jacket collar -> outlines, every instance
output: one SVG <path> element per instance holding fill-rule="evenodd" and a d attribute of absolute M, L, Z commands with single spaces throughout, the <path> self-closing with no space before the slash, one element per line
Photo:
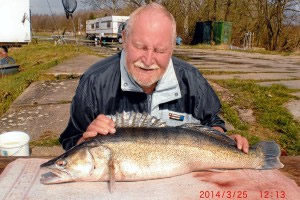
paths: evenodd
<path fill-rule="evenodd" d="M 181 98 L 181 94 L 180 89 L 173 65 L 172 59 L 171 58 L 166 71 L 162 78 L 158 82 L 156 87 L 155 90 L 152 95 L 152 99 L 151 108 L 153 108 L 158 105 L 162 103 L 168 102 L 173 100 Z M 143 92 L 142 88 L 137 84 L 129 74 L 127 70 L 125 56 L 126 58 L 126 52 L 123 50 L 121 54 L 120 64 L 121 76 L 121 89 L 124 91 Z"/>

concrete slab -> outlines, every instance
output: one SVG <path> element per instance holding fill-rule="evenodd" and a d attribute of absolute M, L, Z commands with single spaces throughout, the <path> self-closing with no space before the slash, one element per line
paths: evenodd
<path fill-rule="evenodd" d="M 221 65 L 209 64 L 204 65 L 202 64 L 194 64 L 194 66 L 200 69 L 205 69 L 213 71 L 222 71 L 229 72 L 256 73 L 296 73 L 300 71 L 281 68 L 283 69 L 275 68 L 277 69 L 271 68 L 261 68 L 254 64 L 235 65 L 225 64 Z"/>
<path fill-rule="evenodd" d="M 209 79 L 219 80 L 226 79 L 232 79 L 237 78 L 235 79 L 252 80 L 271 80 L 290 79 L 296 79 L 300 78 L 300 72 L 296 73 L 256 73 L 238 74 L 231 74 L 213 75 L 206 75 L 205 77 Z"/>
<path fill-rule="evenodd" d="M 296 92 L 298 93 L 292 93 L 292 95 L 293 95 L 300 98 L 300 92 Z"/>
<path fill-rule="evenodd" d="M 0 133 L 10 131 L 17 130 L 27 132 L 30 136 L 31 140 L 36 140 L 40 138 L 44 133 L 51 133 L 51 135 L 58 137 L 66 127 L 69 117 L 70 104 L 59 104 L 55 105 L 43 105 L 28 107 L 18 107 L 12 108 L 7 112 L 0 119 Z"/>
<path fill-rule="evenodd" d="M 260 71 L 275 72 L 279 71 L 282 72 L 300 72 L 300 56 L 292 56 L 270 55 L 266 55 L 254 53 L 250 53 L 231 51 L 214 50 L 188 49 L 176 49 L 174 54 L 183 55 L 189 59 L 192 64 L 199 64 L 204 63 L 216 65 L 216 63 L 223 63 L 224 70 L 233 66 L 237 66 L 240 68 L 244 68 L 249 69 L 248 64 L 249 65 L 257 71 L 262 72 Z"/>
<path fill-rule="evenodd" d="M 75 57 L 64 62 L 50 69 L 45 72 L 45 75 L 59 76 L 63 76 L 63 75 L 67 76 L 71 76 L 78 77 L 82 75 L 89 67 L 98 61 L 99 61 L 105 58 L 91 55 L 80 55 L 76 57 Z"/>
<path fill-rule="evenodd" d="M 294 89 L 300 89 L 300 80 L 290 80 L 288 81 L 276 81 L 266 82 L 262 82 L 258 83 L 259 85 L 266 86 L 270 86 L 274 84 L 280 84 L 286 86 L 287 88 Z"/>
<path fill-rule="evenodd" d="M 290 112 L 293 115 L 294 119 L 298 121 L 299 123 L 300 121 L 300 100 L 293 100 L 295 101 L 288 102 L 285 106 Z"/>
<path fill-rule="evenodd" d="M 75 79 L 76 80 L 66 80 L 60 81 L 62 80 L 52 81 L 40 81 L 32 83 L 13 103 L 10 107 L 16 107 L 32 105 L 53 104 L 66 103 L 71 101 L 75 93 L 79 80 Z"/>
<path fill-rule="evenodd" d="M 286 65 L 285 64 L 288 64 L 297 65 L 299 68 L 300 62 L 300 57 L 298 56 L 292 56 L 272 55 L 256 53 L 250 53 L 238 51 L 219 50 L 209 49 L 186 49 L 178 48 L 174 51 L 176 55 L 177 54 L 182 54 L 188 57 L 191 55 L 191 57 L 194 55 L 201 56 L 206 55 L 204 56 L 217 57 L 220 59 L 225 58 L 236 58 L 244 60 L 247 59 L 253 60 L 257 60 L 263 62 L 263 61 L 268 62 L 274 62 L 278 64 L 284 64 L 280 66 L 282 67 Z"/>
<path fill-rule="evenodd" d="M 51 156 L 55 157 L 60 155 L 64 153 L 65 152 L 63 148 L 61 146 L 45 147 L 44 147 L 39 146 L 35 147 L 31 149 L 31 154 L 29 155 L 34 156 Z"/>

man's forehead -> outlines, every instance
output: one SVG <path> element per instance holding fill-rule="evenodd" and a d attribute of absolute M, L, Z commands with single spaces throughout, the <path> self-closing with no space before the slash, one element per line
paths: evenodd
<path fill-rule="evenodd" d="M 158 24 L 162 24 L 166 25 L 166 23 L 171 25 L 172 23 L 171 19 L 167 16 L 167 14 L 160 9 L 150 9 L 152 8 L 141 11 L 139 14 L 138 13 L 135 17 L 134 21 L 133 22 L 133 27 L 134 25 L 134 24 L 138 24 L 138 27 L 142 22 L 142 25 L 153 24 L 153 23 Z"/>
<path fill-rule="evenodd" d="M 131 30 L 131 34 L 130 34 L 135 43 L 145 43 L 145 40 L 159 41 L 159 43 L 169 43 L 172 37 L 172 27 L 167 27 L 166 23 L 161 23 L 156 21 L 148 22 L 144 22 L 140 21 L 140 23 L 135 23 Z"/>
<path fill-rule="evenodd" d="M 137 37 L 133 37 L 132 40 L 132 44 L 139 47 L 152 47 L 158 49 L 166 50 L 170 48 L 171 44 L 172 44 L 171 41 L 155 40 L 148 39 L 140 35 Z"/>

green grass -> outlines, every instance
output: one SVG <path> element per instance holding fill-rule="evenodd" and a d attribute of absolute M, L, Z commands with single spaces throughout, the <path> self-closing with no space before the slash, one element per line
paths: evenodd
<path fill-rule="evenodd" d="M 252 53 L 257 53 L 267 55 L 272 55 L 293 56 L 299 56 L 300 54 L 299 50 L 293 51 L 295 52 L 289 51 L 273 51 L 267 50 L 263 48 L 256 48 L 245 50 L 231 50 L 227 44 L 216 45 L 204 44 L 199 44 L 195 45 L 182 45 L 175 47 L 178 49 L 198 49 L 217 50 L 224 50 L 241 52 Z"/>
<path fill-rule="evenodd" d="M 279 55 L 286 56 L 295 55 L 295 52 L 287 51 L 274 51 L 266 50 L 262 48 L 257 48 L 259 49 L 255 49 L 241 50 L 232 50 L 235 51 L 243 52 L 252 53 L 257 53 L 267 55 Z"/>
<path fill-rule="evenodd" d="M 295 97 L 289 94 L 296 91 L 287 88 L 281 85 L 274 85 L 270 87 L 265 87 L 257 85 L 254 81 L 245 81 L 232 79 L 230 80 L 220 80 L 215 82 L 226 88 L 234 95 L 234 101 L 227 103 L 223 103 L 223 114 L 225 119 L 232 123 L 236 130 L 232 132 L 241 134 L 247 137 L 250 141 L 250 144 L 262 139 L 273 139 L 280 143 L 281 147 L 286 151 L 288 155 L 300 155 L 300 142 L 299 138 L 300 128 L 300 123 L 296 122 L 288 110 L 283 105 Z M 240 107 L 253 110 L 256 118 L 256 124 L 247 125 L 246 123 L 239 120 L 238 115 L 232 106 L 237 105 Z"/>
<path fill-rule="evenodd" d="M 262 73 L 262 72 L 258 72 L 242 71 L 219 71 L 215 70 L 203 69 L 199 68 L 199 71 L 204 75 L 223 75 L 238 74 L 242 75 L 243 74 L 251 74 L 255 73 L 259 74 Z M 265 74 L 272 73 L 283 73 L 280 71 L 271 71 L 267 72 L 263 72 Z M 262 82 L 271 81 L 268 79 L 264 80 L 262 79 L 260 80 L 255 80 L 258 82 Z M 299 80 L 299 78 L 294 78 L 292 79 L 285 79 L 288 80 Z M 283 79 L 278 79 L 278 81 L 285 80 Z M 295 73 L 293 72 L 284 72 L 287 73 Z M 272 81 L 275 81 L 275 79 L 272 79 Z"/>
<path fill-rule="evenodd" d="M 175 47 L 178 49 L 198 49 L 215 50 L 230 50 L 228 44 L 215 45 L 207 44 L 198 44 L 194 45 L 182 45 Z"/>
<path fill-rule="evenodd" d="M 37 146 L 48 147 L 59 146 L 61 145 L 59 141 L 59 137 L 55 136 L 55 133 L 54 133 L 50 131 L 47 131 L 43 132 L 39 138 L 39 139 L 31 141 L 30 142 L 30 147 L 32 148 Z"/>
<path fill-rule="evenodd" d="M 228 122 L 232 125 L 233 125 L 235 129 L 227 132 L 229 135 L 236 134 L 237 134 L 241 135 L 247 138 L 251 146 L 255 144 L 260 140 L 258 136 L 254 135 L 250 135 L 252 134 L 249 132 L 250 127 L 249 124 L 245 123 L 246 122 L 241 121 L 236 110 L 231 107 L 227 102 L 222 101 L 222 114 L 227 121 Z"/>
<path fill-rule="evenodd" d="M 33 141 L 30 142 L 30 147 L 32 148 L 36 146 L 48 147 L 59 146 L 61 145 L 58 139 L 58 137 L 50 137 L 52 138 L 41 139 Z"/>
<path fill-rule="evenodd" d="M 199 68 L 199 72 L 200 70 L 201 74 L 206 75 L 216 75 L 231 74 L 243 74 L 254 73 L 256 72 L 251 72 L 235 71 L 219 71 L 215 70 L 203 69 Z"/>
<path fill-rule="evenodd" d="M 71 57 L 73 57 L 81 53 L 90 54 L 94 54 L 92 50 L 91 50 L 86 47 L 80 47 L 78 52 L 76 47 L 72 45 L 59 45 L 55 46 L 53 43 L 45 42 L 40 42 L 37 44 L 33 44 L 25 45 L 20 48 L 15 48 L 9 49 L 9 56 L 13 57 L 20 66 L 20 72 L 16 74 L 0 78 L 0 116 L 4 114 L 8 109 L 11 104 L 31 83 L 37 81 L 42 73 L 46 70 L 54 66 Z"/>

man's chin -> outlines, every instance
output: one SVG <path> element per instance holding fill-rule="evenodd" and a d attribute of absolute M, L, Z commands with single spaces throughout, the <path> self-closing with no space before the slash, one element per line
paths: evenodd
<path fill-rule="evenodd" d="M 159 81 L 155 79 L 156 80 L 151 79 L 153 80 L 149 79 L 140 79 L 133 77 L 135 81 L 140 87 L 145 88 L 150 88 L 154 86 L 152 85 L 157 85 L 155 84 Z"/>
<path fill-rule="evenodd" d="M 143 88 L 150 88 L 154 86 L 152 85 L 156 85 L 156 82 L 140 82 L 136 81 L 140 87 L 141 86 Z"/>

